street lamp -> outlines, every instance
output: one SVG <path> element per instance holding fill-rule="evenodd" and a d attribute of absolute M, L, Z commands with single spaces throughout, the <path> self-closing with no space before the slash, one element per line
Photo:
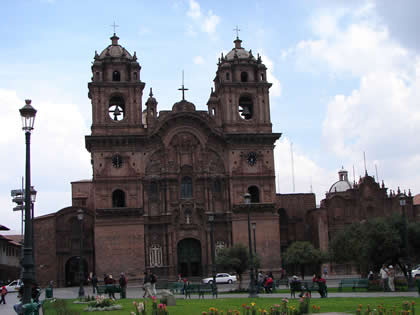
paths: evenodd
<path fill-rule="evenodd" d="M 77 219 L 79 220 L 80 224 L 80 246 L 79 265 L 79 276 L 80 284 L 78 296 L 80 297 L 84 297 L 84 286 L 83 288 L 84 282 L 83 284 L 84 279 L 83 252 L 83 220 L 84 216 L 82 208 L 77 211 Z"/>
<path fill-rule="evenodd" d="M 217 294 L 216 275 L 215 253 L 214 242 L 214 221 L 215 217 L 214 214 L 209 214 L 208 216 L 208 220 L 210 223 L 210 234 L 211 250 L 212 270 L 212 276 L 213 280 L 212 285 L 212 291 L 213 295 Z"/>
<path fill-rule="evenodd" d="M 251 195 L 247 192 L 244 196 L 245 203 L 248 207 L 247 215 L 248 227 L 249 250 L 250 268 L 250 280 L 249 293 L 249 297 L 252 298 L 258 297 L 258 295 L 255 289 L 254 274 L 254 269 L 253 254 L 251 236 L 251 224 L 250 220 L 251 202 Z"/>
<path fill-rule="evenodd" d="M 257 256 L 257 249 L 256 251 L 257 246 L 256 245 L 256 222 L 252 222 L 251 224 L 253 233 L 254 251 L 254 256 L 255 260 Z M 257 293 L 259 292 L 258 275 L 258 271 L 256 266 L 254 264 L 255 270 L 255 285 Z"/>
<path fill-rule="evenodd" d="M 25 100 L 26 105 L 19 110 L 22 118 L 22 128 L 25 133 L 26 151 L 25 184 L 25 224 L 24 243 L 22 267 L 23 267 L 22 278 L 24 285 L 24 289 L 22 303 L 26 304 L 31 302 L 32 288 L 35 283 L 35 274 L 33 256 L 33 250 L 32 246 L 33 242 L 32 238 L 31 207 L 31 197 L 30 190 L 31 186 L 30 163 L 30 140 L 31 132 L 34 128 L 33 127 L 36 114 L 37 111 L 31 106 L 31 100 Z"/>
<path fill-rule="evenodd" d="M 412 277 L 409 251 L 408 236 L 407 219 L 405 205 L 406 207 L 406 199 L 404 194 L 401 194 L 399 199 L 400 205 L 402 209 L 403 222 L 404 234 L 404 246 L 406 250 L 407 267 L 408 279 L 408 288 L 409 290 L 413 288 L 414 286 Z"/>

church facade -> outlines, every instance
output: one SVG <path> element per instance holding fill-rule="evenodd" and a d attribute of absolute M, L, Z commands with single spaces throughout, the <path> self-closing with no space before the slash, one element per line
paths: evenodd
<path fill-rule="evenodd" d="M 45 284 L 52 280 L 59 286 L 79 284 L 79 266 L 82 261 L 85 279 L 94 272 L 100 279 L 103 273 L 117 275 L 123 271 L 130 280 L 141 279 L 145 270 L 152 270 L 161 279 L 176 280 L 178 273 L 185 277 L 198 279 L 211 274 L 212 267 L 211 252 L 212 245 L 217 249 L 240 243 L 248 247 L 249 239 L 248 214 L 250 218 L 253 248 L 261 258 L 261 269 L 276 273 L 283 265 L 282 254 L 292 242 L 306 240 L 323 249 L 327 248 L 330 232 L 359 217 L 349 215 L 354 207 L 379 214 L 385 206 L 386 190 L 367 180 L 356 188 L 350 185 L 343 191 L 331 191 L 318 209 L 313 193 L 275 194 L 274 143 L 282 135 L 272 132 L 269 91 L 271 85 L 267 80 L 267 69 L 260 57 L 242 47 L 242 41 L 237 37 L 231 51 L 219 58 L 214 84 L 205 110 L 196 110 L 195 105 L 185 99 L 183 86 L 181 100 L 173 104 L 171 110 L 158 111 L 158 101 L 151 88 L 146 92 L 136 54 L 132 54 L 119 44 L 119 39 L 115 34 L 111 38 L 111 44 L 99 54 L 95 52 L 92 68 L 92 79 L 88 86 L 92 109 L 91 134 L 85 137 L 86 149 L 91 153 L 92 179 L 72 182 L 72 205 L 54 213 L 36 218 L 34 224 L 36 273 L 38 282 Z M 395 201 L 387 201 L 389 212 L 398 210 Z M 250 194 L 251 204 L 245 204 L 244 194 Z M 79 221 L 76 214 L 83 209 L 83 220 Z M 373 205 L 367 209 L 364 198 Z"/>

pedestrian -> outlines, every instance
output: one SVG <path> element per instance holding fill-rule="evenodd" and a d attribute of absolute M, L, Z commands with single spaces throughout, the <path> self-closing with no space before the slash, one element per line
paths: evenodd
<path fill-rule="evenodd" d="M 388 291 L 388 270 L 384 264 L 380 270 L 380 275 L 383 288 L 384 291 Z"/>
<path fill-rule="evenodd" d="M 296 275 L 293 275 L 292 280 L 290 283 L 291 298 L 295 298 L 295 293 L 299 291 L 301 291 L 300 292 L 299 296 L 302 297 L 304 293 L 303 294 L 303 289 L 300 281 Z"/>
<path fill-rule="evenodd" d="M 259 293 L 262 287 L 263 288 L 264 286 L 264 276 L 263 272 L 260 271 L 258 274 L 257 281 L 257 292 Z"/>
<path fill-rule="evenodd" d="M 119 284 L 121 289 L 121 295 L 120 293 L 121 298 L 126 298 L 126 294 L 127 280 L 123 272 L 121 272 L 119 280 Z"/>
<path fill-rule="evenodd" d="M 317 283 L 318 283 L 318 291 L 322 299 L 327 297 L 327 289 L 326 282 L 325 278 L 321 277 L 321 275 L 319 274 L 315 276 L 314 277 L 313 281 Z"/>
<path fill-rule="evenodd" d="M 13 308 L 18 315 L 23 315 L 23 305 L 22 301 L 23 295 L 24 286 L 23 285 L 19 288 L 17 297 L 20 302 L 14 305 Z"/>
<path fill-rule="evenodd" d="M 144 293 L 143 298 L 148 297 L 146 298 L 151 298 L 153 296 L 151 290 L 151 279 L 148 271 L 145 271 L 144 274 Z"/>
<path fill-rule="evenodd" d="M 2 286 L 1 291 L 1 299 L 0 304 L 6 304 L 6 302 L 5 298 L 8 292 L 5 286 Z"/>
<path fill-rule="evenodd" d="M 272 293 L 273 291 L 272 292 L 273 282 L 273 278 L 270 276 L 271 272 L 270 272 L 265 281 L 264 287 L 267 294 L 268 293 Z"/>
<path fill-rule="evenodd" d="M 395 290 L 394 277 L 395 279 L 395 273 L 394 269 L 392 265 L 389 265 L 388 270 L 388 284 L 390 291 L 394 292 Z"/>
<path fill-rule="evenodd" d="M 115 300 L 115 294 L 114 290 L 115 280 L 113 278 L 112 274 L 110 274 L 107 279 L 107 284 L 110 286 L 107 286 L 108 294 L 109 294 L 109 298 L 111 298 Z"/>
<path fill-rule="evenodd" d="M 95 294 L 97 292 L 98 288 L 98 280 L 96 276 L 96 274 L 93 274 L 91 281 L 92 282 L 92 286 L 93 294 Z"/>
<path fill-rule="evenodd" d="M 369 281 L 374 280 L 374 275 L 373 271 L 369 271 L 368 278 Z"/>
<path fill-rule="evenodd" d="M 153 295 L 153 296 L 157 296 L 156 288 L 157 278 L 156 276 L 152 271 L 150 277 L 151 283 L 151 287 Z"/>
<path fill-rule="evenodd" d="M 323 268 L 323 272 L 324 278 L 327 278 L 328 276 L 328 269 L 326 266 Z"/>

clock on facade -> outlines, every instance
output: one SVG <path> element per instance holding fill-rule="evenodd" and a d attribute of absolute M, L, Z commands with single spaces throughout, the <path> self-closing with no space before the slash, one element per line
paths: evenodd
<path fill-rule="evenodd" d="M 119 154 L 115 154 L 114 156 L 113 154 L 112 161 L 112 165 L 116 168 L 120 168 L 122 165 L 122 158 Z"/>
<path fill-rule="evenodd" d="M 257 161 L 257 157 L 255 152 L 249 152 L 248 155 L 247 159 L 248 163 L 250 166 L 254 166 L 255 165 Z"/>

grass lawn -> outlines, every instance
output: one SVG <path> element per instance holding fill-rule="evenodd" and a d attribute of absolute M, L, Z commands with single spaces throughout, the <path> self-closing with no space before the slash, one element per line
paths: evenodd
<path fill-rule="evenodd" d="M 214 307 L 220 310 L 224 310 L 225 315 L 227 310 L 238 310 L 242 313 L 242 305 L 255 302 L 258 308 L 269 310 L 274 304 L 281 304 L 281 298 L 259 298 L 255 299 L 243 298 L 225 298 L 211 299 L 208 298 L 199 300 L 195 299 L 190 300 L 178 299 L 176 306 L 168 307 L 169 315 L 200 315 L 204 311 L 208 311 L 210 307 Z M 320 306 L 320 313 L 337 312 L 353 313 L 354 314 L 359 304 L 363 305 L 363 310 L 370 303 L 371 308 L 375 308 L 379 305 L 383 304 L 386 309 L 396 306 L 397 310 L 401 310 L 402 303 L 405 301 L 414 301 L 416 304 L 416 311 L 420 311 L 417 306 L 420 302 L 420 298 L 406 297 L 379 297 L 377 298 L 331 298 L 323 299 L 317 298 L 311 299 L 310 308 L 314 305 Z M 123 310 L 103 312 L 84 312 L 83 309 L 87 306 L 80 304 L 73 304 L 74 299 L 64 300 L 67 307 L 71 314 L 107 314 L 111 315 L 122 314 L 129 315 L 131 311 L 134 311 L 133 301 L 139 302 L 143 299 L 131 299 L 117 300 L 117 304 L 123 305 Z M 45 310 L 44 315 L 53 315 L 57 314 L 53 308 L 49 305 L 45 305 Z M 297 305 L 298 299 L 289 300 L 289 305 Z M 147 301 L 148 305 L 147 314 L 150 314 L 151 299 Z"/>

